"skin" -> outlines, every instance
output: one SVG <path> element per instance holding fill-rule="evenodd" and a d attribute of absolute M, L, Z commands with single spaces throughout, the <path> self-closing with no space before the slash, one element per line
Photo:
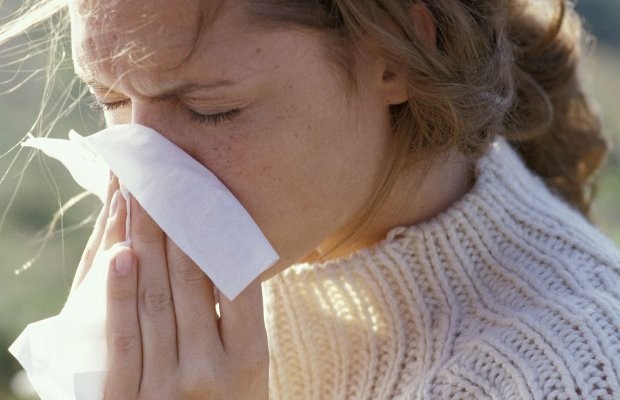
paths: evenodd
<path fill-rule="evenodd" d="M 73 51 L 76 71 L 89 85 L 98 101 L 115 106 L 104 113 L 108 124 L 134 122 L 154 128 L 216 174 L 245 206 L 282 258 L 262 279 L 267 278 L 319 249 L 333 247 L 351 228 L 383 175 L 391 137 L 389 106 L 406 101 L 408 94 L 400 77 L 388 71 L 381 57 L 360 52 L 356 55 L 357 89 L 348 96 L 339 69 L 329 59 L 328 43 L 318 34 L 301 28 L 269 29 L 258 27 L 237 2 L 224 1 L 218 13 L 199 36 L 199 0 L 165 1 L 105 1 L 77 0 L 71 3 Z M 109 375 L 106 387 L 107 399 L 205 399 L 267 399 L 269 354 L 263 316 L 260 278 L 233 301 L 220 297 L 221 319 L 214 314 L 215 290 L 206 276 L 189 260 L 132 199 L 132 249 L 117 246 L 109 265 L 108 310 Z M 412 161 L 401 173 L 390 196 L 364 231 L 331 253 L 331 257 L 345 256 L 357 249 L 378 242 L 392 227 L 417 223 L 429 219 L 458 199 L 472 185 L 469 163 L 457 152 L 451 152 L 424 168 Z M 115 179 L 111 179 L 109 195 L 83 257 L 75 281 L 77 286 L 89 268 L 95 253 L 110 248 L 124 239 L 125 208 Z M 420 21 L 421 33 L 431 44 L 435 29 L 424 8 L 411 8 L 412 21 Z M 240 109 L 237 116 L 206 124 L 190 117 L 191 111 L 212 116 Z M 147 22 L 134 16 L 144 14 L 150 16 Z M 201 85 L 181 92 L 180 86 Z M 226 86 L 212 86 L 226 80 Z"/>

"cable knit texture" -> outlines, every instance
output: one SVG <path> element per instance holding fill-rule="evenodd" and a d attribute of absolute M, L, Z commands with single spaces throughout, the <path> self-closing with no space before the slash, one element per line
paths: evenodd
<path fill-rule="evenodd" d="M 321 264 L 296 265 L 264 283 L 266 321 L 271 355 L 270 386 L 271 400 L 336 399 L 546 399 L 620 399 L 620 256 L 614 245 L 565 204 L 550 194 L 542 182 L 528 171 L 506 141 L 498 140 L 478 163 L 474 189 L 452 207 L 429 222 L 409 228 L 394 228 L 383 242 L 345 258 Z"/>

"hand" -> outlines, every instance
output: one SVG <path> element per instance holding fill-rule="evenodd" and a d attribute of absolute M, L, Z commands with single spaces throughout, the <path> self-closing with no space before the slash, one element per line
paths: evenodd
<path fill-rule="evenodd" d="M 113 243 L 103 243 L 102 241 L 107 224 L 108 216 L 110 207 L 114 193 L 119 189 L 118 179 L 111 173 L 106 199 L 96 221 L 93 231 L 88 241 L 77 268 L 71 288 L 72 293 L 83 280 L 90 269 L 95 256 L 98 252 L 109 248 L 115 243 L 122 241 L 125 238 L 114 238 L 112 234 L 106 235 L 107 240 Z"/>
<path fill-rule="evenodd" d="M 240 399 L 268 399 L 269 352 L 263 317 L 263 307 L 260 280 L 255 281 L 232 302 L 220 295 L 220 319 L 215 312 L 215 288 L 207 277 L 161 230 L 134 199 L 131 205 L 132 248 L 116 247 L 110 262 L 108 281 L 107 330 L 109 371 L 105 391 L 105 400 L 156 399 Z M 105 251 L 125 238 L 125 201 L 113 185 L 119 186 L 113 181 L 111 187 L 112 194 L 104 207 L 108 212 L 99 239 L 95 232 L 89 246 Z M 87 270 L 89 257 L 85 257 L 84 268 Z"/>

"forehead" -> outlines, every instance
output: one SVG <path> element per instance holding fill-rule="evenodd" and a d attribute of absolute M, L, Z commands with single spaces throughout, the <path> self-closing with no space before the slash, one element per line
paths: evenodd
<path fill-rule="evenodd" d="M 225 12 L 222 1 L 187 0 L 70 0 L 70 6 L 73 52 L 78 69 L 98 69 L 102 63 L 124 71 L 137 67 L 155 68 L 161 70 L 171 70 L 176 68 L 192 55 L 199 45 L 205 33 L 211 29 L 216 16 Z"/>

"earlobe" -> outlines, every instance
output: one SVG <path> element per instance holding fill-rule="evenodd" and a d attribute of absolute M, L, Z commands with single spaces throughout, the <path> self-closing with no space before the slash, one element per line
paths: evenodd
<path fill-rule="evenodd" d="M 408 99 L 408 93 L 407 86 L 405 81 L 401 75 L 386 69 L 383 75 L 383 83 L 385 94 L 386 104 L 391 105 L 395 105 L 405 103 Z"/>

